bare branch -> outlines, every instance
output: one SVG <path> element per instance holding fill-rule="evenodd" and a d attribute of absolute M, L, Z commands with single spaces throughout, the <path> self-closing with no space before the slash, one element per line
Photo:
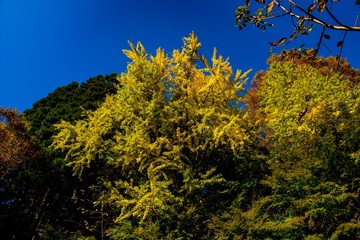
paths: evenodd
<path fill-rule="evenodd" d="M 340 22 L 332 13 L 326 6 L 325 9 L 327 12 L 336 23 L 343 27 L 348 28 L 352 28 L 350 27 L 345 25 Z"/>

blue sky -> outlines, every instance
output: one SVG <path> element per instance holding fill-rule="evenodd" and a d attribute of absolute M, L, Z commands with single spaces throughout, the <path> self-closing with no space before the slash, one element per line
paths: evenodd
<path fill-rule="evenodd" d="M 252 68 L 254 73 L 266 67 L 266 61 L 270 47 L 269 42 L 291 35 L 291 27 L 270 29 L 265 33 L 253 27 L 238 31 L 234 24 L 234 13 L 237 6 L 243 4 L 243 0 L 176 1 L 162 0 L 147 1 L 119 0 L 0 0 L 0 106 L 16 108 L 20 111 L 31 108 L 32 104 L 57 88 L 74 81 L 82 82 L 91 77 L 101 74 L 120 73 L 125 70 L 127 61 L 121 50 L 128 48 L 127 41 L 141 41 L 149 53 L 154 53 L 157 48 L 161 47 L 168 53 L 177 48 L 181 48 L 183 37 L 194 31 L 203 45 L 202 52 L 209 58 L 215 46 L 221 56 L 228 57 L 233 68 L 245 71 Z M 347 37 L 343 53 L 353 67 L 360 68 L 360 32 L 350 32 Z M 336 8 L 338 16 L 347 24 L 353 25 L 360 8 L 351 0 L 341 2 L 341 8 Z M 323 48 L 320 55 L 337 55 L 336 42 L 342 38 L 342 33 L 330 33 L 332 38 L 326 42 L 332 53 Z M 308 48 L 316 46 L 317 34 L 295 40 L 289 47 L 298 47 L 304 42 Z M 277 26 L 284 26 L 288 22 L 286 18 L 276 22 Z M 315 32 L 320 30 L 316 27 Z"/>

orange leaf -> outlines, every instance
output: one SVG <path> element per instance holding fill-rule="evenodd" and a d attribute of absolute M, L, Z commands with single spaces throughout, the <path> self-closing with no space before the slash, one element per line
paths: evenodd
<path fill-rule="evenodd" d="M 274 47 L 278 46 L 277 45 L 277 42 L 275 41 L 271 42 L 269 42 L 270 45 Z"/>
<path fill-rule="evenodd" d="M 294 40 L 297 34 L 295 31 L 294 33 L 290 35 L 289 39 L 290 41 Z"/>
<path fill-rule="evenodd" d="M 315 1 L 314 3 L 309 6 L 307 10 L 308 13 L 310 13 L 315 9 L 316 5 Z"/>
<path fill-rule="evenodd" d="M 286 39 L 287 38 L 282 38 L 278 41 L 278 45 L 281 45 L 285 43 Z"/>
<path fill-rule="evenodd" d="M 267 11 L 268 13 L 271 12 L 274 6 L 274 0 L 270 2 L 267 8 Z"/>
<path fill-rule="evenodd" d="M 319 4 L 317 9 L 319 12 L 323 12 L 324 8 L 325 9 L 327 2 L 327 0 L 319 0 Z"/>

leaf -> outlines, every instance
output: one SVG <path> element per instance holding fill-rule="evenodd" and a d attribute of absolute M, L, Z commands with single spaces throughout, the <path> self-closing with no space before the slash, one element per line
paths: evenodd
<path fill-rule="evenodd" d="M 249 7 L 251 3 L 251 1 L 250 0 L 246 0 L 246 6 Z"/>
<path fill-rule="evenodd" d="M 299 19 L 298 17 L 298 29 L 301 30 L 304 28 L 305 20 L 304 22 L 304 17 L 300 17 Z"/>
<path fill-rule="evenodd" d="M 294 40 L 297 34 L 295 31 L 294 33 L 290 35 L 289 39 L 290 41 Z"/>
<path fill-rule="evenodd" d="M 260 3 L 264 3 L 265 5 L 265 0 L 256 0 L 256 2 Z"/>
<path fill-rule="evenodd" d="M 270 45 L 274 47 L 278 46 L 277 45 L 277 42 L 275 41 L 271 42 L 269 42 Z"/>
<path fill-rule="evenodd" d="M 308 27 L 307 32 L 308 33 L 310 33 L 315 25 L 316 24 L 312 24 Z"/>
<path fill-rule="evenodd" d="M 316 2 L 314 2 L 314 3 L 310 5 L 307 9 L 307 12 L 310 13 L 314 10 L 316 6 Z"/>
<path fill-rule="evenodd" d="M 330 35 L 326 34 L 325 34 L 322 36 L 326 39 L 330 39 Z"/>
<path fill-rule="evenodd" d="M 287 38 L 282 38 L 278 41 L 278 45 L 280 45 L 284 44 Z"/>
<path fill-rule="evenodd" d="M 319 4 L 317 9 L 319 12 L 323 12 L 324 8 L 325 9 L 327 2 L 327 0 L 319 0 Z"/>
<path fill-rule="evenodd" d="M 343 41 L 340 41 L 337 43 L 337 47 L 342 47 L 343 43 Z"/>
<path fill-rule="evenodd" d="M 274 0 L 271 2 L 270 2 L 267 8 L 267 11 L 268 13 L 271 12 L 274 6 Z"/>

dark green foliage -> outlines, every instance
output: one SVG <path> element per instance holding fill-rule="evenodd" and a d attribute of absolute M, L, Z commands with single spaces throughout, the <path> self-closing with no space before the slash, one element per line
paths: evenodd
<path fill-rule="evenodd" d="M 99 236 L 104 234 L 101 230 L 97 230 L 96 225 L 100 229 L 99 219 L 105 219 L 100 208 L 94 208 L 93 203 L 97 189 L 89 190 L 88 186 L 95 184 L 97 176 L 103 174 L 101 170 L 93 171 L 81 181 L 73 175 L 69 168 L 64 168 L 63 155 L 49 147 L 55 132 L 53 125 L 63 119 L 73 121 L 83 118 L 82 112 L 94 110 L 107 96 L 116 93 L 118 84 L 116 73 L 104 77 L 100 75 L 81 84 L 74 82 L 64 87 L 60 87 L 46 97 L 35 103 L 32 108 L 25 111 L 24 113 L 31 126 L 27 133 L 42 150 L 42 157 L 28 162 L 25 166 L 9 174 L 1 181 L 0 230 L 2 239 L 29 239 L 33 237 L 47 239 L 77 239 L 81 234 L 90 235 L 93 231 Z"/>
<path fill-rule="evenodd" d="M 83 118 L 83 114 L 84 110 L 93 111 L 104 100 L 106 95 L 112 94 L 116 93 L 118 83 L 116 74 L 104 76 L 100 75 L 90 79 L 80 85 L 76 82 L 73 82 L 64 87 L 60 87 L 46 97 L 34 103 L 32 108 L 24 111 L 24 113 L 31 126 L 29 133 L 36 138 L 43 147 L 48 147 L 51 143 L 51 138 L 55 132 L 53 125 L 61 120 L 64 120 L 72 122 Z"/>

